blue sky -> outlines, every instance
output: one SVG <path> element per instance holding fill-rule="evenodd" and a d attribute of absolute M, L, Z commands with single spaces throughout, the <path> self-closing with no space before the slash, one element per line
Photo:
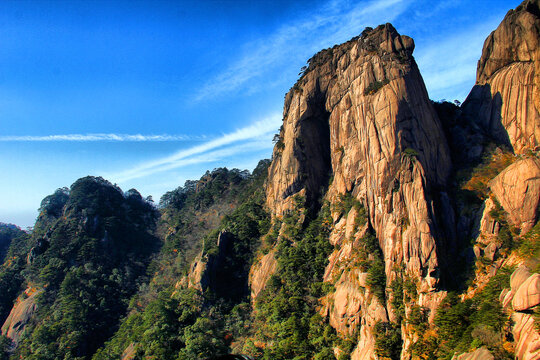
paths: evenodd
<path fill-rule="evenodd" d="M 499 23 L 509 9 L 517 6 L 519 1 L 338 0 L 291 1 L 15 1 L 3 0 L 0 4 L 0 168 L 0 221 L 14 223 L 22 227 L 33 225 L 41 199 L 60 187 L 71 185 L 77 178 L 88 175 L 102 176 L 126 190 L 135 187 L 145 196 L 152 195 L 157 202 L 163 193 L 183 184 L 186 179 L 198 179 L 206 170 L 221 166 L 252 169 L 260 159 L 270 157 L 273 135 L 280 126 L 284 95 L 297 79 L 299 70 L 315 52 L 345 41 L 359 34 L 366 27 L 391 21 L 400 33 L 414 37 L 416 45 L 415 56 L 432 99 L 463 100 L 474 83 L 476 66 L 484 39 Z"/>

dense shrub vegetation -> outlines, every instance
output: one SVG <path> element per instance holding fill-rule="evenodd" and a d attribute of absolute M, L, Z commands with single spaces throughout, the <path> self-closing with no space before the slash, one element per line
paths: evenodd
<path fill-rule="evenodd" d="M 167 237 L 160 257 L 156 259 L 150 269 L 158 269 L 150 284 L 150 289 L 143 289 L 131 301 L 129 315 L 123 320 L 117 333 L 94 355 L 94 359 L 104 359 L 119 358 L 130 345 L 137 358 L 152 359 L 202 359 L 230 352 L 232 343 L 239 341 L 245 334 L 245 328 L 251 323 L 247 276 L 262 235 L 269 231 L 269 216 L 264 209 L 263 183 L 267 173 L 268 161 L 262 161 L 251 175 L 237 170 L 217 169 L 207 174 L 197 183 L 188 182 L 185 186 L 165 195 L 160 202 L 164 216 L 161 227 L 175 229 Z M 196 256 L 207 264 L 209 270 L 202 275 L 203 291 L 176 285 L 176 281 L 186 277 L 190 262 L 185 251 L 192 251 L 192 259 Z M 219 201 L 219 206 L 227 204 L 224 214 L 212 231 L 193 225 L 208 213 L 216 209 Z M 163 281 L 163 274 L 174 274 L 169 281 Z M 185 241 L 200 244 L 194 247 Z"/>
<path fill-rule="evenodd" d="M 275 255 L 278 269 L 270 279 L 263 293 L 259 296 L 255 306 L 255 326 L 256 332 L 243 349 L 251 355 L 265 359 L 333 359 L 332 347 L 338 339 L 334 331 L 317 312 L 317 299 L 330 290 L 329 285 L 322 282 L 322 276 L 332 248 L 327 239 L 332 223 L 328 204 L 324 205 L 315 219 L 308 219 L 303 197 L 296 195 L 296 207 L 284 216 L 282 234 L 278 241 Z M 252 344 L 267 344 L 264 346 L 256 346 Z"/>
<path fill-rule="evenodd" d="M 499 295 L 504 288 L 509 286 L 511 269 L 501 269 L 497 275 L 493 277 L 485 287 L 473 297 L 462 301 L 456 293 L 450 292 L 442 303 L 435 316 L 435 333 L 428 333 L 426 324 L 427 314 L 424 310 L 418 307 L 413 309 L 409 314 L 408 322 L 412 324 L 420 339 L 413 345 L 411 351 L 413 355 L 430 359 L 451 359 L 454 353 L 463 353 L 484 345 L 494 354 L 497 359 L 513 359 L 512 355 L 505 346 L 505 342 L 507 342 L 509 318 L 504 312 L 499 301 Z"/>
<path fill-rule="evenodd" d="M 14 225 L 8 224 L 0 223 L 0 264 L 4 261 L 5 256 L 10 245 L 12 240 L 16 238 L 25 234 L 21 229 Z"/>
<path fill-rule="evenodd" d="M 460 176 L 468 179 L 463 186 L 463 189 L 474 192 L 479 198 L 483 200 L 489 197 L 490 191 L 487 183 L 507 167 L 515 160 L 515 156 L 509 151 L 499 148 L 493 147 L 487 151 L 483 158 L 481 163 L 474 168 L 465 170 Z"/>
<path fill-rule="evenodd" d="M 152 234 L 158 214 L 152 204 L 147 202 L 133 189 L 124 195 L 119 188 L 100 178 L 86 177 L 75 182 L 70 189 L 62 188 L 44 199 L 41 205 L 39 218 L 31 235 L 24 235 L 12 241 L 0 275 L 0 287 L 2 291 L 1 315 L 5 319 L 17 294 L 24 288 L 42 289 L 37 298 L 39 311 L 26 328 L 27 337 L 19 345 L 14 356 L 26 359 L 52 359 L 87 358 L 115 331 L 119 318 L 125 310 L 130 297 L 134 294 L 148 263 L 150 255 L 158 249 L 158 241 Z"/>
<path fill-rule="evenodd" d="M 376 80 L 368 85 L 364 90 L 363 94 L 366 95 L 370 95 L 374 94 L 379 90 L 385 85 L 389 84 L 389 79 L 386 79 L 386 78 L 381 81 Z"/>

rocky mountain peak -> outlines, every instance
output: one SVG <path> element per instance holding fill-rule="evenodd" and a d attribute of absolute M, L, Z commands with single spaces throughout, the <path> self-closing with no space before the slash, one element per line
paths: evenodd
<path fill-rule="evenodd" d="M 516 153 L 525 153 L 529 150 L 536 150 L 540 144 L 540 2 L 536 0 L 526 0 L 514 10 L 510 10 L 496 30 L 489 35 L 485 42 L 477 70 L 477 83 L 462 106 L 464 117 L 481 129 L 489 138 L 512 149 Z"/>
<path fill-rule="evenodd" d="M 399 34 L 392 25 L 386 24 L 373 29 L 366 29 L 360 37 L 354 38 L 347 43 L 324 50 L 310 59 L 308 68 L 286 96 L 284 108 L 284 123 L 273 154 L 274 160 L 269 172 L 268 205 L 279 214 L 287 207 L 287 198 L 304 190 L 309 204 L 319 196 L 332 174 L 335 180 L 339 180 L 340 192 L 352 190 L 352 179 L 348 179 L 349 184 L 341 184 L 344 179 L 336 179 L 343 171 L 336 172 L 336 167 L 341 167 L 343 163 L 356 162 L 350 170 L 358 176 L 362 176 L 358 160 L 366 158 L 368 150 L 373 150 L 387 160 L 395 159 L 399 163 L 400 153 L 409 148 L 422 165 L 424 176 L 434 179 L 436 183 L 443 184 L 448 174 L 449 166 L 447 146 L 436 115 L 431 107 L 424 84 L 412 55 L 414 44 L 411 38 Z M 360 151 L 358 141 L 367 146 L 361 156 Z M 390 161 L 387 165 L 397 166 Z"/>
<path fill-rule="evenodd" d="M 391 295 L 383 284 L 377 301 L 364 280 L 359 287 L 355 276 L 365 279 L 367 274 L 342 264 L 351 263 L 370 232 L 374 233 L 387 286 L 395 280 L 413 278 L 424 295 L 419 301 L 420 306 L 435 308 L 442 297 L 438 290 L 441 273 L 441 259 L 453 238 L 453 234 L 442 236 L 443 218 L 437 215 L 441 208 L 450 209 L 447 197 L 443 191 L 451 168 L 448 146 L 439 120 L 429 99 L 423 80 L 413 57 L 414 43 L 410 37 L 400 35 L 392 25 L 386 24 L 373 29 L 366 29 L 362 35 L 344 44 L 321 52 L 310 59 L 308 68 L 286 96 L 283 125 L 274 151 L 267 184 L 267 204 L 277 219 L 296 207 L 296 194 L 305 197 L 307 208 L 317 208 L 323 196 L 333 209 L 341 208 L 342 199 L 349 196 L 357 205 L 343 214 L 334 213 L 335 223 L 329 239 L 336 247 L 330 258 L 326 278 L 337 290 L 327 296 L 324 312 L 330 316 L 330 324 L 343 334 L 358 330 L 361 336 L 355 359 L 370 358 L 374 353 L 373 329 L 377 323 L 397 319 L 395 309 L 384 305 L 384 299 Z M 261 289 L 275 267 L 271 251 L 255 267 L 252 276 L 252 289 Z M 366 224 L 361 232 L 358 227 L 360 212 L 366 216 Z M 360 316 L 359 309 L 378 309 Z"/>
<path fill-rule="evenodd" d="M 526 0 L 515 9 L 510 10 L 496 30 L 491 33 L 485 41 L 481 57 L 478 63 L 477 74 L 477 84 L 481 85 L 487 83 L 492 76 L 500 69 L 515 62 L 534 62 L 538 60 L 540 39 L 540 25 L 539 21 L 540 13 L 540 2 L 537 0 Z"/>

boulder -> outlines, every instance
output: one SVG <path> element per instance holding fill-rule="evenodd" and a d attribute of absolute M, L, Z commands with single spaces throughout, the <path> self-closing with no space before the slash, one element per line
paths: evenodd
<path fill-rule="evenodd" d="M 540 274 L 537 273 L 532 275 L 520 285 L 514 296 L 512 301 L 512 305 L 515 311 L 524 311 L 530 309 L 536 305 L 540 304 Z"/>
<path fill-rule="evenodd" d="M 515 293 L 521 285 L 526 280 L 531 276 L 530 270 L 524 265 L 520 265 L 512 274 L 510 278 L 510 285 L 513 293 Z"/>
<path fill-rule="evenodd" d="M 525 158 L 517 161 L 506 168 L 489 183 L 490 188 L 503 208 L 509 215 L 509 219 L 513 225 L 520 227 L 522 235 L 530 230 L 536 222 L 538 216 L 537 211 L 540 200 L 540 159 L 532 158 Z"/>
<path fill-rule="evenodd" d="M 513 312 L 512 319 L 514 322 L 513 333 L 515 341 L 515 358 L 519 360 L 536 360 L 540 359 L 540 335 L 535 326 L 533 315 L 517 312 Z"/>
<path fill-rule="evenodd" d="M 498 247 L 496 243 L 489 243 L 484 250 L 484 257 L 490 260 L 490 261 L 494 261 Z"/>

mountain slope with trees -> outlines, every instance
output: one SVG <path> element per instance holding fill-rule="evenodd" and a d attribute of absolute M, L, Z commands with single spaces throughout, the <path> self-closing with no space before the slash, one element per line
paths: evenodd
<path fill-rule="evenodd" d="M 0 316 L 3 323 L 1 345 L 6 359 L 210 359 L 231 353 L 244 354 L 255 359 L 531 359 L 540 357 L 540 226 L 538 222 L 540 203 L 540 75 L 540 0 L 527 0 L 510 12 L 486 41 L 478 67 L 477 83 L 464 103 L 431 102 L 413 56 L 414 41 L 387 24 L 367 29 L 359 36 L 314 55 L 284 99 L 284 123 L 276 137 L 272 159 L 261 161 L 253 172 L 218 168 L 163 195 L 157 208 L 135 190 L 123 191 L 101 178 L 86 177 L 44 199 L 33 232 L 12 239 L 0 272 Z"/>

